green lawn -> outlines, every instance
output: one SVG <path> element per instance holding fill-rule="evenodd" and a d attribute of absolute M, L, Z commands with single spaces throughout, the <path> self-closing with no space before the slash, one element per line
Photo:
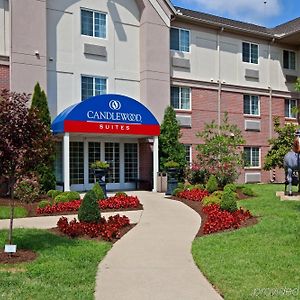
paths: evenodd
<path fill-rule="evenodd" d="M 34 262 L 12 266 L 0 264 L 0 298 L 7 299 L 62 299 L 93 299 L 93 295 L 95 286 L 95 278 L 98 264 L 103 258 L 111 247 L 111 243 L 80 240 L 74 240 L 54 235 L 44 230 L 22 229 L 14 229 L 14 243 L 17 243 L 18 248 L 31 249 L 38 252 L 38 259 Z M 0 248 L 3 249 L 7 235 L 7 231 L 0 231 Z"/>
<path fill-rule="evenodd" d="M 192 252 L 196 263 L 211 283 L 217 287 L 226 300 L 271 299 L 300 299 L 300 202 L 290 201 L 281 201 L 275 196 L 275 192 L 284 189 L 283 185 L 273 185 L 250 185 L 258 196 L 247 200 L 240 201 L 239 205 L 250 210 L 256 216 L 260 216 L 260 221 L 257 225 L 231 232 L 223 233 L 198 238 L 193 242 Z"/>
<path fill-rule="evenodd" d="M 26 217 L 28 213 L 26 209 L 22 207 L 15 207 L 14 210 L 14 218 L 21 218 Z M 0 206 L 0 219 L 9 219 L 10 217 L 10 207 L 4 206 Z"/>

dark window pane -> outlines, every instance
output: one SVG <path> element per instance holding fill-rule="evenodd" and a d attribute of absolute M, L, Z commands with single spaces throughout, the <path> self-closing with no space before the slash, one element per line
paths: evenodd
<path fill-rule="evenodd" d="M 289 52 L 285 50 L 283 50 L 283 67 L 287 69 L 289 68 Z"/>
<path fill-rule="evenodd" d="M 243 58 L 243 62 L 250 62 L 250 47 L 249 43 L 247 43 L 243 42 L 243 54 L 242 52 Z"/>
<path fill-rule="evenodd" d="M 170 43 L 170 48 L 173 50 L 179 50 L 179 30 L 174 28 L 171 28 Z"/>

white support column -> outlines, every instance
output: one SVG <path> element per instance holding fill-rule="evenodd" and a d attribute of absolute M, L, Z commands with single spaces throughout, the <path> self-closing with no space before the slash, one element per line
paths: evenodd
<path fill-rule="evenodd" d="M 159 147 L 158 136 L 155 136 L 153 139 L 153 192 L 157 192 L 157 175 L 159 171 Z"/>
<path fill-rule="evenodd" d="M 64 191 L 70 191 L 70 150 L 70 145 L 69 140 L 70 142 L 70 136 L 68 132 L 67 131 L 64 135 L 63 140 L 63 167 L 64 185 Z"/>
<path fill-rule="evenodd" d="M 86 138 L 84 138 L 84 189 L 87 190 L 88 190 L 89 182 L 89 155 L 88 142 Z"/>

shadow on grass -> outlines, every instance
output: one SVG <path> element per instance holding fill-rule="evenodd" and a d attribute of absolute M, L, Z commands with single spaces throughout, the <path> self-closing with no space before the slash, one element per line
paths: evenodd
<path fill-rule="evenodd" d="M 30 229 L 14 229 L 13 234 L 13 243 L 18 245 L 18 249 L 29 249 L 35 251 L 39 251 L 60 246 L 77 246 L 79 241 L 68 238 L 56 235 L 51 233 L 46 230 Z M 8 230 L 0 230 L 0 246 L 6 244 L 8 235 Z"/>

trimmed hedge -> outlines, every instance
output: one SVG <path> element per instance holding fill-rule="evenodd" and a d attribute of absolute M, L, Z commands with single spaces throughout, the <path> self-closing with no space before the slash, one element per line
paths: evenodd
<path fill-rule="evenodd" d="M 99 223 L 101 218 L 101 215 L 98 203 L 96 193 L 92 190 L 88 192 L 87 192 L 84 197 L 78 212 L 78 218 L 80 222 L 95 223 Z"/>
<path fill-rule="evenodd" d="M 80 200 L 80 194 L 78 192 L 70 191 L 66 191 L 68 192 L 63 192 L 56 196 L 54 200 L 54 204 L 56 204 L 64 202 L 68 202 L 74 200 Z"/>

